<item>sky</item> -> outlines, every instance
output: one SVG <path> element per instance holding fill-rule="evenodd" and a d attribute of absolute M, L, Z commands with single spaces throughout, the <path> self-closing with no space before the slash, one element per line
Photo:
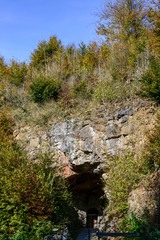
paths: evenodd
<path fill-rule="evenodd" d="M 58 40 L 61 40 L 65 46 L 73 43 L 77 46 L 82 41 L 87 44 L 91 41 L 97 41 L 98 37 L 96 33 L 96 23 L 98 19 L 97 15 L 103 8 L 105 0 L 0 0 L 0 55 L 5 57 L 6 62 L 13 58 L 18 61 L 24 61 L 29 62 L 29 57 L 40 41 L 44 40 L 48 41 L 50 36 L 56 35 Z"/>

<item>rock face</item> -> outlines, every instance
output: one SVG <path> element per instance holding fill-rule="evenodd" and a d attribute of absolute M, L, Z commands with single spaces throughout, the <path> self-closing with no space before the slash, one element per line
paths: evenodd
<path fill-rule="evenodd" d="M 122 149 L 123 147 L 124 135 L 120 134 L 120 130 L 118 126 L 114 123 L 107 126 L 102 125 L 98 125 L 98 127 L 103 128 L 101 131 L 97 129 L 97 124 L 90 121 L 78 121 L 75 119 L 62 123 L 58 123 L 52 126 L 49 132 L 49 136 L 51 140 L 51 144 L 54 148 L 58 149 L 66 155 L 70 164 L 71 168 L 77 172 L 95 172 L 95 173 L 99 171 L 103 168 L 102 164 L 106 161 L 106 157 L 105 150 L 109 154 L 113 155 L 117 153 L 118 149 Z"/>
<path fill-rule="evenodd" d="M 25 150 L 31 157 L 35 158 L 36 154 L 41 148 L 43 152 L 47 146 L 51 150 L 55 150 L 60 152 L 67 158 L 69 166 L 74 171 L 79 173 L 92 172 L 97 173 L 103 171 L 105 166 L 106 168 L 108 164 L 106 159 L 106 155 L 111 156 L 115 155 L 129 147 L 130 148 L 139 148 L 143 145 L 145 132 L 148 129 L 153 125 L 154 117 L 154 106 L 145 106 L 141 102 L 142 106 L 136 105 L 132 105 L 126 106 L 121 109 L 117 105 L 117 109 L 113 112 L 109 112 L 106 108 L 103 113 L 103 117 L 90 117 L 90 119 L 84 120 L 78 118 L 67 120 L 55 124 L 50 126 L 48 131 L 42 131 L 28 127 L 24 127 L 15 130 L 16 139 L 20 140 Z"/>
<path fill-rule="evenodd" d="M 160 170 L 156 172 L 151 174 L 146 177 L 148 179 L 142 180 L 144 181 L 140 183 L 140 187 L 139 187 L 131 192 L 129 196 L 128 201 L 130 207 L 129 211 L 135 213 L 137 217 L 147 217 L 151 220 L 150 221 L 154 222 L 154 221 L 158 223 L 160 220 Z"/>
<path fill-rule="evenodd" d="M 86 119 L 75 118 L 54 124 L 48 127 L 48 131 L 44 131 L 37 129 L 32 129 L 29 127 L 22 127 L 19 129 L 15 130 L 15 136 L 22 144 L 27 153 L 33 158 L 36 158 L 36 154 L 42 149 L 42 153 L 46 150 L 46 146 L 50 151 L 54 150 L 59 156 L 59 164 L 64 165 L 64 175 L 69 179 L 77 204 L 77 210 L 83 225 L 91 225 L 95 224 L 95 227 L 103 226 L 103 203 L 100 199 L 104 193 L 101 179 L 104 175 L 105 169 L 109 167 L 109 158 L 105 156 L 113 156 L 118 154 L 128 148 L 137 152 L 139 151 L 145 140 L 145 131 L 154 125 L 154 105 L 141 101 L 123 106 L 115 105 L 115 107 L 111 109 L 103 109 L 100 113 L 100 110 L 95 116 L 91 116 Z M 90 212 L 93 212 L 94 218 L 92 218 Z M 98 211 L 97 218 L 95 212 Z"/>

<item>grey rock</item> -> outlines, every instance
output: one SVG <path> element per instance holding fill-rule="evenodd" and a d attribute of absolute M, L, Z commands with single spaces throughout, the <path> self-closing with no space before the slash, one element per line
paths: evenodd
<path fill-rule="evenodd" d="M 47 146 L 49 151 L 55 151 L 55 153 L 63 153 L 62 155 L 67 158 L 68 163 L 72 170 L 79 172 L 83 172 L 88 171 L 97 173 L 102 171 L 103 164 L 107 166 L 109 160 L 106 160 L 106 154 L 113 156 L 126 149 L 131 141 L 134 136 L 134 132 L 136 132 L 135 120 L 130 120 L 135 117 L 130 117 L 133 113 L 133 108 L 136 115 L 135 107 L 128 106 L 121 108 L 118 104 L 114 106 L 117 109 L 115 113 L 113 108 L 113 115 L 107 108 L 105 111 L 102 118 L 98 116 L 90 118 L 90 120 L 70 119 L 71 120 L 66 119 L 64 122 L 60 122 L 52 125 L 47 132 L 39 132 L 38 136 L 37 134 L 32 135 L 33 131 L 29 128 L 26 127 L 21 130 L 24 130 L 20 133 L 19 138 L 27 139 L 28 143 L 25 149 L 29 153 L 32 158 L 36 159 L 36 155 L 42 148 L 42 152 L 45 152 Z M 148 120 L 147 125 L 150 121 L 150 114 L 147 114 Z"/>
<path fill-rule="evenodd" d="M 110 155 L 115 155 L 119 150 L 123 148 L 123 143 L 122 139 L 124 136 L 120 133 L 121 129 L 116 120 L 113 121 L 108 124 L 108 122 L 104 123 L 88 120 L 83 121 L 79 121 L 75 119 L 71 119 L 64 122 L 60 122 L 52 125 L 47 133 L 43 133 L 41 139 L 35 138 L 30 138 L 29 143 L 30 143 L 29 147 L 30 153 L 33 157 L 37 153 L 39 148 L 36 145 L 36 141 L 38 145 L 41 141 L 41 148 L 44 153 L 46 149 L 46 144 L 48 144 L 48 150 L 52 151 L 53 150 L 57 152 L 62 152 L 67 158 L 74 171 L 81 172 L 85 172 L 85 171 L 98 173 L 102 171 L 103 163 L 107 164 L 105 157 L 106 152 Z"/>
<path fill-rule="evenodd" d="M 107 128 L 105 130 L 106 134 L 106 139 L 110 139 L 114 137 L 115 136 L 117 136 L 118 132 L 118 126 L 115 124 L 111 124 L 105 127 Z"/>
<path fill-rule="evenodd" d="M 127 106 L 126 108 L 125 106 L 125 108 L 118 111 L 116 111 L 115 116 L 116 119 L 119 119 L 126 115 L 131 116 L 133 115 L 133 109 L 132 108 Z"/>
<path fill-rule="evenodd" d="M 124 116 L 119 119 L 119 122 L 123 124 L 124 123 L 128 121 L 129 116 L 127 115 Z"/>
<path fill-rule="evenodd" d="M 128 135 L 130 135 L 134 133 L 134 125 L 132 124 L 128 124 L 130 125 L 123 126 L 121 129 L 121 134 L 125 136 Z"/>
<path fill-rule="evenodd" d="M 113 138 L 106 140 L 106 150 L 108 155 L 116 155 L 118 152 L 118 150 L 123 149 L 124 141 L 124 136 L 119 136 L 121 137 Z"/>
<path fill-rule="evenodd" d="M 113 120 L 115 118 L 112 116 L 106 116 L 106 120 L 109 121 Z"/>
<path fill-rule="evenodd" d="M 129 211 L 130 213 L 134 212 L 136 216 L 142 218 L 144 215 L 150 219 L 150 221 L 155 221 L 159 222 L 160 220 L 160 170 L 159 170 L 155 172 L 150 174 L 151 175 L 146 176 L 146 179 L 143 179 L 139 186 L 130 193 L 128 199 L 129 207 Z"/>

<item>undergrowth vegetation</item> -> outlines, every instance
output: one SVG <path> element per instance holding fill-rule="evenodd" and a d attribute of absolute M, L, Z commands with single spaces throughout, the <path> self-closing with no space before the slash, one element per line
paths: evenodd
<path fill-rule="evenodd" d="M 141 78 L 142 88 L 142 95 L 149 97 L 152 99 L 154 99 L 158 102 L 160 103 L 160 58 L 159 58 L 156 56 L 150 56 L 149 59 L 149 67 L 147 71 L 143 74 Z"/>
<path fill-rule="evenodd" d="M 51 232 L 54 226 L 67 223 L 67 224 L 71 223 L 73 215 L 71 195 L 68 191 L 67 184 L 60 173 L 61 171 L 59 166 L 55 167 L 51 166 L 55 160 L 55 155 L 46 150 L 46 152 L 37 156 L 37 161 L 28 160 L 23 152 L 15 141 L 12 134 L 12 127 L 13 123 L 2 108 L 0 114 L 0 174 L 1 178 L 0 187 L 1 196 L 0 201 L 0 217 L 1 221 L 0 230 L 0 239 L 43 239 L 41 234 L 46 234 Z"/>
<path fill-rule="evenodd" d="M 160 112 L 157 113 L 156 123 L 153 129 L 148 133 L 145 146 L 142 150 L 142 155 L 138 157 L 133 153 L 129 151 L 123 153 L 119 156 L 110 159 L 110 163 L 109 170 L 107 173 L 107 180 L 103 183 L 105 184 L 105 188 L 109 195 L 109 204 L 107 208 L 108 216 L 112 218 L 114 216 L 120 216 L 121 220 L 118 227 L 120 231 L 127 232 L 138 232 L 143 235 L 142 239 L 160 239 L 160 232 L 158 222 L 155 221 L 155 223 L 151 222 L 147 214 L 142 217 L 138 217 L 132 213 L 127 211 L 129 210 L 128 197 L 130 192 L 137 187 L 142 180 L 144 181 L 146 176 L 151 173 L 160 168 Z"/>
<path fill-rule="evenodd" d="M 130 232 L 139 233 L 139 236 L 140 234 L 142 240 L 159 240 L 160 238 L 160 232 L 158 224 L 155 224 L 151 226 L 151 224 L 149 224 L 148 219 L 142 218 L 144 219 L 137 218 L 133 213 L 129 215 L 127 215 L 125 216 L 119 226 L 119 229 L 124 232 Z M 127 240 L 132 239 L 136 240 L 137 238 L 138 237 L 133 238 L 129 237 L 126 237 Z"/>
<path fill-rule="evenodd" d="M 145 160 L 145 164 L 146 168 L 150 169 L 151 170 L 155 170 L 155 169 L 160 167 L 160 111 L 157 116 L 157 117 L 154 129 L 150 132 L 149 131 L 148 136 L 145 149 L 144 150 L 143 156 Z"/>
<path fill-rule="evenodd" d="M 51 99 L 57 100 L 60 94 L 61 88 L 60 82 L 54 80 L 56 79 L 52 78 L 47 78 L 44 76 L 40 76 L 32 80 L 32 82 L 30 86 L 30 93 L 32 98 L 34 102 L 40 103 Z"/>
<path fill-rule="evenodd" d="M 48 41 L 45 40 L 40 42 L 31 54 L 28 66 L 25 62 L 20 63 L 12 59 L 8 66 L 5 62 L 4 57 L 0 57 L 0 85 L 1 103 L 6 104 L 17 111 L 15 120 L 19 118 L 23 122 L 29 121 L 28 115 L 37 114 L 35 103 L 39 106 L 44 104 L 49 106 L 51 101 L 55 101 L 56 108 L 60 110 L 61 116 L 69 117 L 71 110 L 78 113 L 80 104 L 82 110 L 91 104 L 105 103 L 115 101 L 120 101 L 124 99 L 133 99 L 137 95 L 147 97 L 159 102 L 160 91 L 159 80 L 160 71 L 159 66 L 160 59 L 159 50 L 159 19 L 158 0 L 148 5 L 144 2 L 137 0 L 125 1 L 111 3 L 107 1 L 102 13 L 100 13 L 100 19 L 97 25 L 97 34 L 102 35 L 104 40 L 98 43 L 92 40 L 88 45 L 82 42 L 77 47 L 73 44 L 64 47 L 62 43 L 56 36 L 51 36 Z M 52 115 L 46 112 L 46 116 L 47 120 L 58 117 L 54 110 Z M 23 103 L 18 102 L 18 97 L 23 90 Z M 125 21 L 122 21 L 125 13 Z M 84 107 L 82 103 L 85 99 Z"/>
<path fill-rule="evenodd" d="M 129 194 L 133 188 L 137 185 L 144 174 L 141 172 L 143 164 L 142 160 L 138 159 L 137 162 L 134 157 L 134 154 L 128 151 L 128 153 L 115 157 L 111 160 L 110 165 L 109 171 L 107 176 L 107 180 L 105 184 L 105 187 L 109 193 L 110 197 L 110 202 L 108 211 L 112 214 L 116 213 L 117 212 L 125 212 L 125 210 L 128 210 L 127 199 Z"/>
<path fill-rule="evenodd" d="M 120 1 L 116 0 L 112 2 L 107 0 L 97 25 L 97 34 L 103 36 L 103 40 L 99 43 L 92 41 L 87 45 L 81 42 L 77 48 L 74 44 L 66 46 L 55 36 L 51 36 L 48 41 L 41 41 L 31 54 L 29 64 L 18 62 L 13 59 L 7 64 L 3 56 L 0 56 L 0 172 L 1 176 L 0 189 L 1 193 L 0 206 L 1 229 L 0 234 L 1 239 L 42 239 L 42 233 L 48 233 L 54 225 L 70 220 L 68 218 L 71 206 L 71 199 L 65 181 L 56 173 L 61 170 L 50 166 L 55 157 L 51 153 L 41 154 L 36 162 L 29 161 L 13 138 L 12 131 L 13 122 L 4 109 L 9 109 L 10 114 L 17 125 L 40 125 L 44 127 L 49 123 L 73 116 L 85 115 L 88 109 L 110 102 L 134 99 L 137 96 L 151 99 L 159 104 L 160 99 L 160 21 L 159 0 L 148 2 L 137 0 L 126 0 Z M 138 183 L 144 175 L 160 166 L 160 119 L 158 115 L 156 127 L 148 137 L 148 141 L 142 159 L 136 159 L 130 152 L 113 159 L 108 177 L 108 181 L 106 186 L 109 190 L 111 197 L 111 213 L 119 212 L 126 213 L 128 209 L 127 202 L 127 197 L 129 193 Z M 137 230 L 141 223 L 134 218 L 128 219 L 129 225 L 128 229 Z M 132 228 L 135 222 L 137 226 Z"/>

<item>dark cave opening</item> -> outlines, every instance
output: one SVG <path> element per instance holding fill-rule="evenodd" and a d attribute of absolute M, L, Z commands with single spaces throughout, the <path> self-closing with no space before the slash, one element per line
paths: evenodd
<path fill-rule="evenodd" d="M 88 210 L 87 213 L 87 225 L 86 223 L 87 228 L 97 228 L 98 213 L 98 211 L 99 210 L 92 208 Z"/>
<path fill-rule="evenodd" d="M 75 205 L 77 213 L 78 213 L 79 221 L 83 227 L 92 228 L 98 228 L 102 226 L 103 224 L 103 214 L 105 206 L 106 201 L 104 197 L 103 184 L 100 174 L 92 173 L 85 173 L 81 174 L 77 174 L 73 176 L 71 176 L 69 180 L 70 184 L 70 191 L 72 192 Z"/>

